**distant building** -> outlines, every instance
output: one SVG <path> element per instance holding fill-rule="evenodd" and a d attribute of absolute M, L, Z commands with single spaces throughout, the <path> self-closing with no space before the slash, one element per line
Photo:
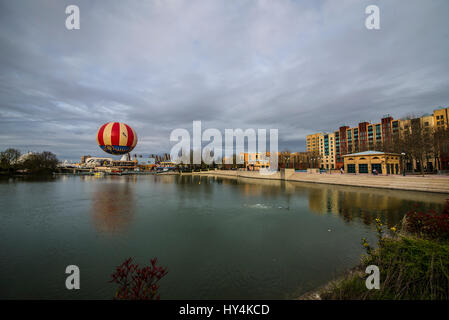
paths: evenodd
<path fill-rule="evenodd" d="M 158 166 L 158 167 L 167 168 L 175 168 L 176 166 L 177 165 L 173 162 L 169 161 L 161 161 Z"/>
<path fill-rule="evenodd" d="M 80 162 L 81 164 L 85 163 L 87 159 L 93 157 L 90 155 L 84 155 L 82 156 L 81 157 L 81 162 Z"/>
<path fill-rule="evenodd" d="M 248 170 L 254 171 L 258 171 L 262 168 L 269 168 L 270 166 L 270 153 L 268 152 L 266 153 L 241 153 L 239 154 L 240 162 L 244 164 L 244 167 Z"/>
<path fill-rule="evenodd" d="M 95 171 L 106 171 L 117 170 L 122 171 L 133 170 L 137 168 L 137 160 L 125 160 L 123 159 L 119 160 L 115 160 L 111 158 L 99 157 L 91 157 L 86 159 L 84 164 L 81 164 L 81 167 L 95 169 Z"/>
<path fill-rule="evenodd" d="M 93 168 L 99 166 L 112 165 L 113 160 L 112 158 L 98 157 L 91 157 L 84 159 L 83 166 L 86 167 Z"/>
<path fill-rule="evenodd" d="M 24 154 L 20 156 L 17 160 L 13 163 L 18 164 L 22 163 L 34 155 L 35 155 L 35 153 L 30 151 L 30 152 Z"/>

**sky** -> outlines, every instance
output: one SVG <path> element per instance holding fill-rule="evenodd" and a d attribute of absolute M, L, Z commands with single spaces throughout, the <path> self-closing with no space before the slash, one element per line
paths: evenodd
<path fill-rule="evenodd" d="M 334 131 L 341 125 L 355 126 L 360 121 L 379 122 L 382 115 L 391 114 L 394 118 L 431 113 L 438 106 L 449 106 L 449 0 L 394 0 L 317 0 L 303 1 L 281 0 L 168 0 L 90 1 L 0 0 L 0 151 L 12 146 L 23 151 L 52 151 L 61 159 L 77 160 L 84 154 L 104 156 L 96 141 L 97 130 L 102 124 L 112 121 L 125 122 L 136 130 L 139 141 L 133 153 L 144 154 L 169 152 L 172 145 L 169 140 L 171 131 L 180 127 L 192 131 L 192 121 L 201 120 L 203 128 L 279 129 L 279 148 L 305 152 L 306 135 L 321 131 Z M 365 7 L 376 4 L 380 9 L 380 30 L 368 30 L 365 26 Z M 74 4 L 80 8 L 80 30 L 67 30 L 65 7 Z"/>

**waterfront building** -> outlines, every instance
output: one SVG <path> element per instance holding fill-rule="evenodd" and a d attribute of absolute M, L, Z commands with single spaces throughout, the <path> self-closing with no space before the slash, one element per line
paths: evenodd
<path fill-rule="evenodd" d="M 379 174 L 400 174 L 402 170 L 401 169 L 401 163 L 400 165 L 401 158 L 400 154 L 384 152 L 374 151 L 365 151 L 363 152 L 348 154 L 343 156 L 344 162 L 344 169 L 346 173 L 357 173 L 355 174 L 364 173 L 373 173 L 373 169 Z"/>
<path fill-rule="evenodd" d="M 320 165 L 320 168 L 325 169 L 336 169 L 336 142 L 335 133 L 324 133 L 320 135 L 319 142 Z"/>
<path fill-rule="evenodd" d="M 92 156 L 90 155 L 85 155 L 81 156 L 81 162 L 80 162 L 81 164 L 85 163 L 88 158 L 92 158 Z"/>
<path fill-rule="evenodd" d="M 260 153 L 255 152 L 251 153 L 241 153 L 239 154 L 240 162 L 243 163 L 244 167 L 248 170 L 254 171 L 258 171 L 262 168 L 269 168 L 270 166 L 270 153 L 268 152 L 264 153 Z"/>
<path fill-rule="evenodd" d="M 171 161 L 162 161 L 156 166 L 163 168 L 174 168 L 176 167 L 176 163 L 175 163 Z"/>
<path fill-rule="evenodd" d="M 357 127 L 351 128 L 347 126 L 341 126 L 338 131 L 335 132 L 336 135 L 338 148 L 336 148 L 336 168 L 338 169 L 343 166 L 343 157 L 345 154 L 361 152 L 369 150 L 378 149 L 382 146 L 392 145 L 395 136 L 399 135 L 399 130 L 400 120 L 395 120 L 391 115 L 386 115 L 382 118 L 380 123 L 370 123 L 366 121 L 360 122 Z"/>
<path fill-rule="evenodd" d="M 99 157 L 91 157 L 84 160 L 86 161 L 78 166 L 81 168 L 88 168 L 97 171 L 111 172 L 135 170 L 137 167 L 137 160 L 114 160 L 113 158 Z"/>
<path fill-rule="evenodd" d="M 433 114 L 435 126 L 438 128 L 448 128 L 449 126 L 449 108 L 439 108 L 441 109 L 434 110 Z"/>
<path fill-rule="evenodd" d="M 307 136 L 307 152 L 319 152 L 319 144 L 322 133 L 316 133 Z"/>
<path fill-rule="evenodd" d="M 326 133 L 315 133 L 307 136 L 307 152 L 318 151 L 320 158 L 320 167 L 324 169 L 338 169 L 344 166 L 344 155 L 372 150 L 383 150 L 389 152 L 404 152 L 399 149 L 404 147 L 397 144 L 400 139 L 414 131 L 424 133 L 425 144 L 432 145 L 433 135 L 435 131 L 449 128 L 449 108 L 441 108 L 433 111 L 431 115 L 427 114 L 416 118 L 395 119 L 390 115 L 384 115 L 379 123 L 372 123 L 365 121 L 360 122 L 356 127 L 351 127 L 344 125 L 333 133 L 333 140 L 330 139 L 330 134 Z M 419 163 L 416 159 L 407 158 L 407 170 L 420 170 L 422 164 L 429 171 L 436 169 L 445 170 L 449 169 L 449 140 L 440 144 L 438 154 L 434 156 L 428 155 L 423 164 Z M 319 142 L 317 150 L 316 142 L 317 138 Z M 332 145 L 333 142 L 334 152 L 332 152 Z"/>
<path fill-rule="evenodd" d="M 336 156 L 335 158 L 336 150 L 337 138 L 335 133 L 329 133 L 323 132 L 312 134 L 307 136 L 307 144 L 306 146 L 308 155 L 307 156 L 308 166 L 306 167 L 311 168 L 334 169 L 336 166 Z"/>

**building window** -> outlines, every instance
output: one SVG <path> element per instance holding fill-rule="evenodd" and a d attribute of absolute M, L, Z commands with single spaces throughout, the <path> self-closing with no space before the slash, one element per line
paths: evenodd
<path fill-rule="evenodd" d="M 349 173 L 353 173 L 357 172 L 355 170 L 355 164 L 348 164 L 347 167 L 347 172 Z"/>
<path fill-rule="evenodd" d="M 359 173 L 368 173 L 368 164 L 359 164 Z"/>

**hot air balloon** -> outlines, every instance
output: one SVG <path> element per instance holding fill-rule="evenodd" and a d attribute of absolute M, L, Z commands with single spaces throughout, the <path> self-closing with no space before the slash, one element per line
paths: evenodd
<path fill-rule="evenodd" d="M 120 155 L 128 153 L 133 150 L 137 143 L 137 136 L 135 132 L 131 127 L 126 124 L 117 122 L 110 122 L 101 126 L 97 133 L 97 141 L 100 147 L 106 152 L 115 155 Z"/>

